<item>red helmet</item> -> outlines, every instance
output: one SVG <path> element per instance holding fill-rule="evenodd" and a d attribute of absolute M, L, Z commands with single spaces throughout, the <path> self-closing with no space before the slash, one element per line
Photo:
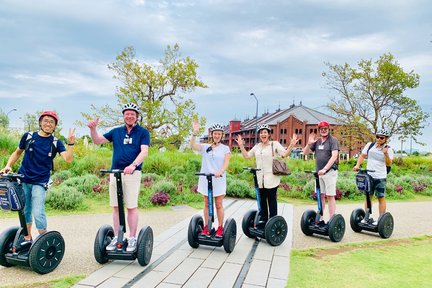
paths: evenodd
<path fill-rule="evenodd" d="M 325 127 L 329 127 L 330 126 L 329 122 L 325 121 L 320 121 L 318 124 L 318 128 Z"/>
<path fill-rule="evenodd" d="M 55 119 L 56 125 L 57 125 L 59 118 L 56 112 L 54 111 L 46 111 L 42 112 L 39 118 L 39 121 L 41 121 L 42 117 L 47 116 L 49 116 Z"/>

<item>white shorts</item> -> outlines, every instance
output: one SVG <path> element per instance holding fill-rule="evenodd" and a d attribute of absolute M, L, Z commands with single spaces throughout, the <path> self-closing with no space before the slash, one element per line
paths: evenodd
<path fill-rule="evenodd" d="M 124 203 L 127 208 L 130 209 L 138 207 L 138 198 L 140 191 L 141 180 L 142 172 L 140 171 L 136 171 L 132 174 L 126 174 L 122 173 L 122 183 Z M 116 180 L 114 174 L 110 174 L 109 192 L 110 194 L 110 207 L 118 207 L 117 194 L 117 189 Z"/>
<path fill-rule="evenodd" d="M 321 193 L 326 195 L 329 196 L 336 196 L 336 186 L 338 175 L 338 171 L 333 169 L 330 169 L 327 173 L 321 176 L 319 176 L 320 190 Z"/>

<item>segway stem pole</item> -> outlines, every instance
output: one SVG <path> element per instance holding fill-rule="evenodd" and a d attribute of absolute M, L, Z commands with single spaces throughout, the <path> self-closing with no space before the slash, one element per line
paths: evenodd
<path fill-rule="evenodd" d="M 207 178 L 208 186 L 208 202 L 209 218 L 209 222 L 208 225 L 210 231 L 212 227 L 212 223 L 214 222 L 214 211 L 213 196 L 212 177 L 212 175 L 207 175 L 206 178 Z"/>
<path fill-rule="evenodd" d="M 314 173 L 315 179 L 315 185 L 318 208 L 319 214 L 321 216 L 323 216 L 322 202 L 321 197 L 320 185 L 319 181 L 319 177 L 317 172 Z"/>
<path fill-rule="evenodd" d="M 119 231 L 118 239 L 123 239 L 124 232 L 125 234 L 126 232 L 126 225 L 124 207 L 123 195 L 122 182 L 121 175 L 124 171 L 119 169 L 115 169 L 109 170 L 101 169 L 100 172 L 103 173 L 113 173 L 116 180 L 117 192 L 118 207 L 119 217 Z"/>
<path fill-rule="evenodd" d="M 213 198 L 213 192 L 212 177 L 216 175 L 212 173 L 207 174 L 205 173 L 195 173 L 196 176 L 205 176 L 207 181 L 208 189 L 208 209 L 209 211 L 208 228 L 210 231 L 212 227 L 212 223 L 214 222 L 214 217 Z"/>

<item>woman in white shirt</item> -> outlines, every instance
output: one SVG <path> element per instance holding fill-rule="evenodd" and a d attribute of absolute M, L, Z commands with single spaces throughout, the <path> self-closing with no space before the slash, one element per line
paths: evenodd
<path fill-rule="evenodd" d="M 213 186 L 213 195 L 215 199 L 216 212 L 219 226 L 216 232 L 216 237 L 223 237 L 223 226 L 224 216 L 223 199 L 226 193 L 226 170 L 228 167 L 231 154 L 229 147 L 221 143 L 223 136 L 223 126 L 219 124 L 216 124 L 210 127 L 212 143 L 208 144 L 206 143 L 202 144 L 196 143 L 195 139 L 199 132 L 200 126 L 198 122 L 194 119 L 193 124 L 191 143 L 191 146 L 193 150 L 200 152 L 202 156 L 201 173 L 211 173 L 215 175 L 212 180 Z M 203 213 L 204 219 L 204 224 L 208 223 L 209 212 L 208 209 L 208 186 L 206 177 L 200 175 L 198 185 L 198 192 L 204 195 L 204 209 Z M 209 235 L 210 233 L 206 224 L 201 233 L 204 235 Z"/>
<path fill-rule="evenodd" d="M 236 141 L 240 147 L 242 156 L 247 159 L 255 157 L 256 161 L 256 165 L 259 170 L 257 172 L 257 177 L 260 195 L 261 217 L 262 221 L 266 221 L 270 218 L 277 215 L 277 189 L 280 183 L 281 176 L 273 175 L 272 168 L 273 158 L 273 154 L 276 156 L 288 157 L 290 154 L 292 149 L 298 140 L 296 135 L 294 133 L 287 150 L 277 141 L 271 141 L 271 130 L 268 124 L 263 124 L 258 126 L 258 131 L 261 142 L 256 144 L 250 151 L 245 151 L 244 142 L 241 136 L 238 134 Z"/>

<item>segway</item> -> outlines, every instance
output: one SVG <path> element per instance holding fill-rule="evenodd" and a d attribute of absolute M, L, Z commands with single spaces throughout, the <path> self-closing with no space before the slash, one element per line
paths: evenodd
<path fill-rule="evenodd" d="M 106 248 L 115 236 L 112 226 L 108 225 L 104 225 L 100 227 L 96 235 L 94 243 L 94 256 L 97 262 L 101 264 L 107 263 L 110 260 L 133 260 L 137 259 L 139 264 L 143 266 L 147 265 L 150 261 L 153 249 L 153 232 L 150 226 L 144 226 L 140 231 L 137 240 L 137 245 L 135 251 L 127 251 L 128 241 L 125 236 L 126 228 L 125 215 L 123 201 L 122 176 L 123 170 L 114 169 L 112 170 L 100 170 L 101 173 L 113 173 L 116 180 L 119 217 L 119 224 L 116 247 L 113 251 L 107 251 Z"/>
<path fill-rule="evenodd" d="M 277 246 L 281 245 L 284 241 L 287 235 L 288 231 L 288 226 L 284 217 L 277 215 L 272 217 L 266 222 L 261 220 L 261 213 L 260 198 L 259 189 L 256 172 L 260 170 L 255 168 L 243 168 L 249 171 L 253 174 L 255 190 L 256 194 L 256 199 L 258 210 L 250 210 L 244 215 L 242 223 L 242 228 L 243 232 L 247 237 L 252 238 L 264 239 L 272 246 Z"/>
<path fill-rule="evenodd" d="M 21 247 L 24 240 L 24 236 L 28 234 L 24 213 L 25 199 L 24 192 L 21 184 L 21 180 L 24 176 L 20 174 L 9 173 L 9 174 L 0 175 L 0 204 L 2 209 L 8 211 L 17 211 L 19 216 L 20 227 L 15 226 L 7 229 L 0 234 L 0 265 L 5 267 L 18 266 L 25 266 L 29 267 L 34 271 L 40 274 L 45 274 L 53 271 L 60 263 L 63 257 L 65 250 L 65 243 L 63 238 L 59 232 L 55 231 L 49 231 L 40 235 L 31 243 L 28 242 Z"/>
<path fill-rule="evenodd" d="M 323 215 L 323 211 L 322 207 L 320 186 L 318 172 L 316 171 L 304 171 L 307 173 L 312 173 L 315 178 L 315 189 L 318 207 L 317 211 L 312 210 L 308 210 L 303 213 L 300 224 L 302 232 L 306 235 L 309 236 L 316 234 L 327 236 L 334 242 L 338 242 L 342 240 L 345 232 L 345 221 L 342 215 L 338 214 L 333 215 L 327 223 L 319 220 Z"/>
<path fill-rule="evenodd" d="M 377 223 L 378 224 L 374 224 L 373 218 L 371 218 L 372 210 L 372 206 L 370 196 L 372 185 L 372 177 L 366 172 L 374 172 L 373 170 L 359 169 L 359 171 L 356 175 L 356 182 L 358 189 L 364 193 L 366 197 L 366 211 L 360 208 L 353 210 L 350 220 L 350 224 L 353 231 L 358 232 L 364 230 L 376 233 L 379 233 L 380 237 L 385 239 L 389 238 L 392 234 L 394 226 L 394 221 L 392 215 L 388 212 L 385 213 L 379 216 Z"/>
<path fill-rule="evenodd" d="M 236 222 L 233 218 L 229 218 L 225 221 L 223 237 L 216 237 L 216 230 L 212 226 L 214 219 L 213 194 L 213 190 L 212 179 L 215 174 L 197 173 L 194 175 L 201 176 L 205 176 L 207 180 L 208 188 L 208 212 L 209 210 L 208 228 L 210 232 L 210 235 L 202 235 L 201 233 L 204 227 L 204 223 L 202 215 L 194 215 L 190 221 L 188 229 L 188 239 L 189 245 L 193 248 L 198 248 L 200 244 L 203 245 L 221 247 L 222 245 L 227 253 L 231 253 L 234 249 L 236 242 L 236 237 L 237 231 Z"/>

